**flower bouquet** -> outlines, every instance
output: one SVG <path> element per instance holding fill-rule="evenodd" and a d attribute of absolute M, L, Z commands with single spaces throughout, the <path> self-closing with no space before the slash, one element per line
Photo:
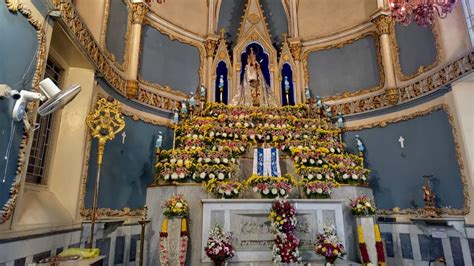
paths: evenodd
<path fill-rule="evenodd" d="M 210 259 L 214 261 L 215 265 L 221 265 L 227 260 L 233 257 L 235 253 L 234 247 L 232 245 L 232 232 L 224 232 L 219 225 L 216 224 L 213 229 L 210 230 L 209 234 L 209 238 L 208 238 L 206 247 L 204 249 L 206 254 Z"/>
<path fill-rule="evenodd" d="M 178 217 L 186 217 L 188 214 L 189 210 L 189 206 L 183 195 L 179 194 L 177 195 L 173 195 L 172 197 L 165 201 L 162 207 L 164 209 L 163 214 L 169 218 Z"/>
<path fill-rule="evenodd" d="M 341 241 L 337 235 L 335 231 L 335 226 L 330 226 L 324 228 L 322 233 L 317 235 L 317 241 L 315 251 L 316 253 L 325 257 L 327 263 L 332 264 L 334 263 L 336 259 L 343 257 L 345 254 L 345 249 Z"/>
<path fill-rule="evenodd" d="M 333 188 L 337 187 L 340 185 L 336 182 L 328 181 L 308 181 L 303 179 L 300 184 L 300 186 L 303 190 L 305 194 L 308 198 L 316 198 L 320 199 L 329 198 Z"/>
<path fill-rule="evenodd" d="M 251 186 L 254 193 L 260 193 L 262 197 L 271 198 L 286 198 L 292 191 L 292 186 L 297 186 L 297 182 L 295 180 L 291 175 L 288 174 L 282 177 L 263 176 L 253 175 L 243 183 L 247 188 Z"/>
<path fill-rule="evenodd" d="M 363 195 L 361 195 L 351 201 L 350 205 L 351 209 L 353 215 L 360 216 L 364 216 L 375 215 L 376 211 L 376 208 L 374 202 L 370 200 L 367 196 Z"/>
<path fill-rule="evenodd" d="M 239 196 L 243 189 L 243 187 L 241 183 L 236 181 L 220 181 L 216 179 L 212 179 L 205 183 L 205 187 L 207 191 L 207 192 L 212 193 L 217 197 L 224 198 L 235 198 Z"/>

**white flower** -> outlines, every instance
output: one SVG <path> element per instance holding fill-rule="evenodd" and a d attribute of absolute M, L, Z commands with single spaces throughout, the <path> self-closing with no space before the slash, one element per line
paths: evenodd
<path fill-rule="evenodd" d="M 304 158 L 302 160 L 303 163 L 306 163 L 308 161 L 306 160 L 308 159 Z"/>
<path fill-rule="evenodd" d="M 246 150 L 245 149 L 243 146 L 239 146 L 241 147 L 239 148 L 242 152 Z"/>
<path fill-rule="evenodd" d="M 221 189 L 219 189 L 218 192 L 220 194 L 224 194 L 224 191 Z"/>
<path fill-rule="evenodd" d="M 322 194 L 323 190 L 321 188 L 317 188 L 316 191 L 316 193 Z"/>
<path fill-rule="evenodd" d="M 205 172 L 201 172 L 203 173 L 200 173 L 200 178 L 203 179 L 206 177 L 206 173 Z"/>
<path fill-rule="evenodd" d="M 356 206 L 356 208 L 361 208 L 362 206 L 362 205 L 358 203 Z"/>
<path fill-rule="evenodd" d="M 177 209 L 178 208 L 184 207 L 183 206 L 181 202 L 177 202 L 176 205 Z"/>
<path fill-rule="evenodd" d="M 317 164 L 322 164 L 323 162 L 323 161 L 319 159 L 317 162 L 319 163 Z"/>
<path fill-rule="evenodd" d="M 280 189 L 280 193 L 281 195 L 285 195 L 286 193 L 287 192 L 283 189 Z"/>
<path fill-rule="evenodd" d="M 180 179 L 184 179 L 185 178 L 185 174 L 184 173 L 180 173 L 179 176 Z"/>
<path fill-rule="evenodd" d="M 223 132 L 225 133 L 222 133 L 223 138 L 224 137 L 227 137 L 227 133 Z"/>
<path fill-rule="evenodd" d="M 203 157 L 199 157 L 197 162 L 200 163 L 201 163 L 203 159 L 201 158 Z"/>
<path fill-rule="evenodd" d="M 234 194 L 238 194 L 239 193 L 238 189 L 234 188 L 236 189 L 233 190 Z"/>
<path fill-rule="evenodd" d="M 366 177 L 363 175 L 362 174 L 361 179 L 364 181 L 366 181 Z"/>
<path fill-rule="evenodd" d="M 270 189 L 266 188 L 262 191 L 263 193 L 263 194 L 267 195 L 270 191 L 268 190 Z"/>
<path fill-rule="evenodd" d="M 343 179 L 348 179 L 349 177 L 349 175 L 345 173 L 344 175 L 343 173 Z"/>
<path fill-rule="evenodd" d="M 215 174 L 211 173 L 210 175 L 209 173 L 209 178 L 211 179 L 215 178 Z"/>
<path fill-rule="evenodd" d="M 210 137 L 214 137 L 215 134 L 212 130 L 209 134 Z"/>
<path fill-rule="evenodd" d="M 322 179 L 322 175 L 318 173 L 316 176 L 317 179 L 320 180 Z"/>
<path fill-rule="evenodd" d="M 310 164 L 314 164 L 315 162 L 315 160 L 314 159 L 310 159 Z"/>
<path fill-rule="evenodd" d="M 206 158 L 203 160 L 207 163 L 208 163 L 212 160 L 210 158 Z"/>
<path fill-rule="evenodd" d="M 223 161 L 223 163 L 227 164 L 229 161 L 227 158 L 225 158 L 221 161 Z"/>
<path fill-rule="evenodd" d="M 313 174 L 308 174 L 308 179 L 311 180 L 315 177 L 314 176 Z"/>
<path fill-rule="evenodd" d="M 194 139 L 198 139 L 198 135 L 197 134 L 193 134 L 192 138 Z"/>
<path fill-rule="evenodd" d="M 171 179 L 176 180 L 178 178 L 178 174 L 177 173 L 173 173 L 171 176 Z"/>
<path fill-rule="evenodd" d="M 357 180 L 358 178 L 359 177 L 355 174 L 352 174 L 352 179 Z"/>
<path fill-rule="evenodd" d="M 168 180 L 170 177 L 169 173 L 168 175 L 167 173 L 164 177 L 165 180 Z"/>
<path fill-rule="evenodd" d="M 311 194 L 311 189 L 307 188 L 306 193 L 307 194 Z"/>
<path fill-rule="evenodd" d="M 253 190 L 255 193 L 258 192 L 258 187 L 253 187 Z"/>
<path fill-rule="evenodd" d="M 244 124 L 245 127 L 248 127 L 249 125 L 246 121 Z"/>
<path fill-rule="evenodd" d="M 233 127 L 233 123 L 229 123 L 228 127 L 232 128 Z"/>
<path fill-rule="evenodd" d="M 219 162 L 220 164 L 220 159 L 218 158 L 214 158 L 214 162 L 218 164 Z"/>
<path fill-rule="evenodd" d="M 231 162 L 234 163 L 236 162 L 236 159 L 235 158 L 231 158 Z"/>
<path fill-rule="evenodd" d="M 278 191 L 276 188 L 272 188 L 271 192 L 273 192 L 271 193 L 275 195 L 279 192 Z"/>
<path fill-rule="evenodd" d="M 331 147 L 330 150 L 331 153 L 334 153 L 335 151 L 335 149 Z"/>
<path fill-rule="evenodd" d="M 175 158 L 171 158 L 173 159 L 170 159 L 170 163 L 172 164 L 176 163 L 176 159 Z"/>
<path fill-rule="evenodd" d="M 226 190 L 225 193 L 227 195 L 231 195 L 231 190 Z"/>
<path fill-rule="evenodd" d="M 365 204 L 367 207 L 371 207 L 371 206 L 370 202 L 366 202 Z"/>
<path fill-rule="evenodd" d="M 223 180 L 225 176 L 223 173 L 219 173 L 218 175 L 218 179 L 221 180 Z"/>

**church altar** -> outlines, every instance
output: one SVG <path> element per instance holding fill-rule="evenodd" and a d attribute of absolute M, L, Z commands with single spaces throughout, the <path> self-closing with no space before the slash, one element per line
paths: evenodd
<path fill-rule="evenodd" d="M 274 240 L 274 235 L 271 231 L 267 223 L 269 210 L 273 201 L 269 199 L 232 199 L 228 200 L 210 199 L 202 199 L 203 206 L 202 237 L 202 251 L 206 245 L 206 242 L 209 236 L 209 231 L 216 223 L 223 227 L 225 231 L 230 231 L 234 233 L 234 246 L 236 250 L 236 254 L 230 262 L 270 262 L 272 259 L 272 247 Z M 323 261 L 324 259 L 313 252 L 316 234 L 321 230 L 323 225 L 335 225 L 338 236 L 344 241 L 345 235 L 343 215 L 343 200 L 324 199 L 320 200 L 306 199 L 295 199 L 293 201 L 297 209 L 297 215 L 298 223 L 296 229 L 296 234 L 301 241 L 300 252 L 303 261 Z M 211 262 L 203 250 L 201 258 L 201 262 Z"/>

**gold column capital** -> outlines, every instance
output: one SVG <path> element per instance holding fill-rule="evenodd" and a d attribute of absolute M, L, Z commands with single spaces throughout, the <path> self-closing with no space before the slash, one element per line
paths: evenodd
<path fill-rule="evenodd" d="M 387 34 L 389 34 L 391 31 L 393 22 L 393 18 L 390 16 L 388 15 L 382 14 L 372 19 L 371 22 L 376 26 L 377 30 L 380 35 Z"/>
<path fill-rule="evenodd" d="M 205 41 L 205 43 L 206 53 L 207 57 L 213 57 L 218 45 L 219 41 L 219 37 L 216 35 L 208 35 Z"/>
<path fill-rule="evenodd" d="M 137 97 L 138 96 L 138 92 L 139 84 L 137 80 L 127 80 L 126 85 L 126 94 L 128 98 L 133 99 Z"/>
<path fill-rule="evenodd" d="M 142 24 L 144 20 L 145 17 L 149 11 L 149 6 L 146 4 L 142 2 L 138 2 L 136 3 L 132 3 L 132 24 Z"/>
<path fill-rule="evenodd" d="M 287 40 L 289 44 L 290 51 L 294 59 L 298 61 L 301 60 L 301 51 L 302 47 L 301 40 L 298 38 L 288 38 Z"/>

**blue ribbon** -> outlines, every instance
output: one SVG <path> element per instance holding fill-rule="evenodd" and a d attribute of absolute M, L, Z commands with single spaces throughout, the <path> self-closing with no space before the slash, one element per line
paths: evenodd
<path fill-rule="evenodd" d="M 257 151 L 257 175 L 263 176 L 264 172 L 264 152 L 263 148 L 258 148 Z"/>
<path fill-rule="evenodd" d="M 276 148 L 271 148 L 271 172 L 272 176 L 277 177 L 278 177 L 277 162 L 277 152 Z"/>

